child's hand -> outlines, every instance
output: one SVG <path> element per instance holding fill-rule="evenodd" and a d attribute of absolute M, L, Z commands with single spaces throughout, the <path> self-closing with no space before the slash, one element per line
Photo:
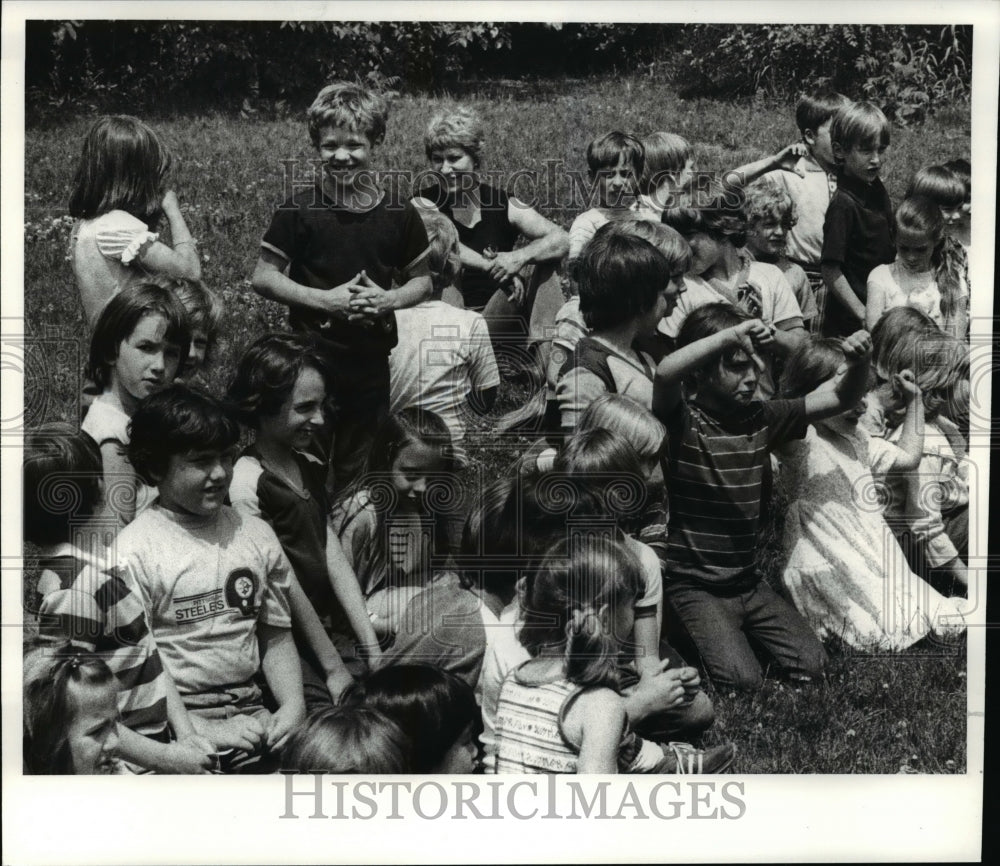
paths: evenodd
<path fill-rule="evenodd" d="M 683 669 L 671 669 L 669 659 L 660 662 L 657 667 L 643 670 L 635 687 L 635 692 L 649 709 L 648 715 L 672 709 L 682 703 L 686 697 L 682 676 Z"/>
<path fill-rule="evenodd" d="M 344 668 L 329 674 L 326 678 L 325 685 L 335 705 L 338 704 L 345 690 L 353 684 L 354 679 Z"/>
<path fill-rule="evenodd" d="M 167 748 L 166 772 L 181 774 L 208 774 L 214 766 L 216 758 L 216 747 L 203 736 L 193 735 L 169 744 Z"/>
<path fill-rule="evenodd" d="M 762 371 L 767 368 L 755 350 L 759 346 L 765 346 L 774 342 L 773 332 L 765 323 L 758 319 L 751 319 L 729 329 L 732 342 L 748 354 L 755 365 Z"/>
<path fill-rule="evenodd" d="M 694 667 L 687 666 L 679 669 L 680 678 L 685 694 L 684 701 L 688 702 L 692 701 L 700 690 L 700 676 Z"/>
<path fill-rule="evenodd" d="M 848 365 L 854 365 L 866 361 L 870 358 L 872 350 L 872 343 L 870 335 L 866 330 L 860 330 L 843 339 L 841 346 L 847 361 Z"/>
<path fill-rule="evenodd" d="M 910 369 L 905 369 L 894 375 L 892 380 L 894 393 L 898 393 L 904 404 L 908 405 L 916 398 L 921 396 L 921 389 L 917 384 L 913 373 Z"/>
<path fill-rule="evenodd" d="M 305 717 L 304 705 L 286 703 L 277 710 L 270 718 L 266 732 L 266 742 L 269 749 L 273 751 L 281 749 L 285 744 L 287 740 L 296 727 L 301 724 Z"/>
<path fill-rule="evenodd" d="M 218 751 L 226 751 L 232 749 L 238 749 L 251 754 L 257 752 L 263 744 L 265 733 L 263 725 L 255 717 L 247 715 L 238 715 L 228 719 L 218 720 L 205 720 L 191 719 L 197 728 L 208 738 Z"/>
<path fill-rule="evenodd" d="M 808 154 L 808 148 L 803 142 L 799 141 L 792 144 L 786 147 L 774 155 L 773 161 L 778 168 L 785 171 L 793 171 L 799 159 Z"/>
<path fill-rule="evenodd" d="M 393 309 L 392 298 L 390 294 L 375 283 L 368 277 L 365 271 L 361 271 L 354 283 L 348 286 L 352 296 L 349 303 L 350 310 L 348 321 L 355 321 L 374 318 L 385 315 Z"/>
<path fill-rule="evenodd" d="M 165 214 L 171 211 L 179 211 L 180 209 L 179 201 L 175 193 L 172 189 L 165 192 L 161 202 L 161 207 Z"/>

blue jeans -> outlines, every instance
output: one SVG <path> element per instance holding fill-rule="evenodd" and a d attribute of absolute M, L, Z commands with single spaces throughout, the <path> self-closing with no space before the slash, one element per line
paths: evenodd
<path fill-rule="evenodd" d="M 701 659 L 709 677 L 719 685 L 746 690 L 756 690 L 762 685 L 763 671 L 750 641 L 752 637 L 793 678 L 802 680 L 822 677 L 827 655 L 822 645 L 803 617 L 768 585 L 760 580 L 754 583 L 731 589 L 720 587 L 711 589 L 688 581 L 664 582 L 665 611 L 673 621 L 670 634 L 676 636 L 686 635 Z"/>

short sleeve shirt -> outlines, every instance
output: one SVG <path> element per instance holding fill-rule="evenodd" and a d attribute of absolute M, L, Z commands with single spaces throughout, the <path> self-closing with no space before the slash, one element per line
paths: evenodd
<path fill-rule="evenodd" d="M 399 341 L 390 354 L 390 412 L 394 413 L 409 407 L 419 407 L 435 412 L 448 426 L 455 448 L 455 457 L 464 466 L 468 459 L 463 444 L 470 408 L 468 403 L 469 393 L 499 386 L 500 379 L 494 352 L 485 319 L 473 310 L 460 310 L 441 301 L 428 301 L 397 312 Z"/>
<path fill-rule="evenodd" d="M 117 552 L 120 565 L 134 579 L 142 595 L 151 628 L 165 666 L 182 696 L 213 692 L 250 681 L 260 670 L 261 659 L 258 644 L 258 625 L 291 628 L 289 593 L 290 565 L 273 530 L 261 519 L 243 516 L 226 505 L 215 515 L 207 518 L 177 514 L 154 504 L 117 535 Z"/>
<path fill-rule="evenodd" d="M 40 567 L 55 574 L 60 586 L 43 597 L 39 612 L 40 634 L 44 639 L 65 639 L 89 652 L 99 655 L 112 670 L 119 684 L 118 702 L 123 725 L 143 735 L 162 740 L 168 736 L 165 680 L 160 655 L 148 626 L 142 600 L 137 588 L 123 570 L 100 563 L 92 562 L 75 552 L 41 560 Z"/>
<path fill-rule="evenodd" d="M 785 441 L 803 438 L 807 429 L 804 399 L 754 401 L 740 414 L 719 419 L 698 406 L 681 400 L 665 420 L 668 431 L 668 455 L 666 464 L 669 516 L 665 577 L 674 580 L 690 580 L 704 584 L 725 586 L 740 583 L 753 577 L 767 461 L 771 450 Z"/>
<path fill-rule="evenodd" d="M 81 431 L 88 434 L 100 447 L 110 444 L 116 447 L 124 457 L 129 440 L 128 430 L 130 419 L 123 411 L 109 401 L 105 395 L 98 395 L 91 404 L 81 425 Z M 136 478 L 136 496 L 135 513 L 139 514 L 153 502 L 158 494 L 156 488 L 146 484 Z"/>
<path fill-rule="evenodd" d="M 371 209 L 359 213 L 337 205 L 326 196 L 321 186 L 317 186 L 294 195 L 276 210 L 261 243 L 263 248 L 279 256 L 289 264 L 289 277 L 296 282 L 315 289 L 331 289 L 348 281 L 364 270 L 373 281 L 384 289 L 407 280 L 406 273 L 428 252 L 427 236 L 419 215 L 411 203 L 390 204 L 386 195 Z M 318 333 L 328 341 L 332 350 L 358 355 L 385 356 L 396 342 L 396 324 L 394 315 L 384 317 L 374 326 L 353 323 L 303 307 L 291 306 L 289 320 L 293 328 Z"/>
<path fill-rule="evenodd" d="M 335 603 L 328 575 L 326 548 L 329 502 L 325 487 L 326 468 L 318 459 L 306 454 L 296 454 L 304 486 L 298 489 L 269 469 L 255 448 L 250 448 L 236 461 L 229 493 L 232 505 L 240 514 L 262 518 L 273 528 L 304 591 L 320 615 L 327 614 Z"/>
<path fill-rule="evenodd" d="M 158 235 L 150 231 L 148 225 L 129 213 L 121 210 L 112 210 L 93 219 L 81 220 L 75 225 L 71 238 L 69 256 L 88 325 L 92 329 L 108 300 L 124 289 L 150 275 L 139 259 L 147 247 L 158 239 Z"/>
<path fill-rule="evenodd" d="M 768 173 L 765 177 L 783 187 L 796 205 L 797 221 L 788 234 L 786 243 L 787 255 L 795 262 L 817 267 L 820 263 L 824 236 L 824 223 L 827 210 L 837 187 L 836 176 L 828 173 L 812 157 L 802 157 L 791 172 L 781 170 Z"/>
<path fill-rule="evenodd" d="M 746 258 L 735 298 L 726 296 L 701 277 L 692 275 L 685 276 L 686 291 L 680 296 L 673 313 L 659 322 L 658 330 L 675 340 L 684 321 L 693 310 L 705 305 L 722 301 L 730 303 L 768 324 L 780 328 L 800 327 L 804 324 L 802 312 L 786 279 L 778 267 Z M 761 374 L 757 394 L 762 399 L 768 399 L 776 393 L 772 356 L 766 355 L 765 360 L 766 368 Z"/>
<path fill-rule="evenodd" d="M 863 304 L 867 298 L 867 279 L 872 270 L 879 265 L 892 263 L 895 258 L 895 223 L 890 199 L 881 181 L 877 179 L 868 185 L 842 175 L 838 178 L 838 190 L 831 202 L 825 219 L 822 264 L 839 265 L 853 292 Z M 851 314 L 832 294 L 828 294 L 823 333 L 840 337 L 854 331 L 859 325 Z"/>

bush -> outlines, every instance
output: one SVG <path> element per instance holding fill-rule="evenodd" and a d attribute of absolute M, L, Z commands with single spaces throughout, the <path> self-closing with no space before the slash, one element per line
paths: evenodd
<path fill-rule="evenodd" d="M 764 93 L 785 98 L 799 91 L 828 85 L 854 98 L 867 98 L 882 105 L 889 115 L 902 124 L 921 117 L 931 108 L 968 96 L 971 82 L 971 26 L 783 25 L 688 25 L 682 40 L 685 47 L 677 54 L 671 71 L 683 96 L 707 96 L 729 98 Z"/>

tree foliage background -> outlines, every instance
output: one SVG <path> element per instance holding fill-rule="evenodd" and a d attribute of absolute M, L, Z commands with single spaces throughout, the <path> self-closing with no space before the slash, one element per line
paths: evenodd
<path fill-rule="evenodd" d="M 571 75 L 645 73 L 671 84 L 682 97 L 738 98 L 757 95 L 790 96 L 806 88 L 828 84 L 855 98 L 872 97 L 902 124 L 969 95 L 972 61 L 972 27 L 967 25 L 780 25 L 437 22 L 298 22 L 126 21 L 38 21 L 28 22 L 26 72 L 29 110 L 41 115 L 48 109 L 108 110 L 128 105 L 137 111 L 175 106 L 225 108 L 295 103 L 309 99 L 324 82 L 339 78 L 357 78 L 394 89 L 432 93 L 504 78 L 512 83 Z"/>

